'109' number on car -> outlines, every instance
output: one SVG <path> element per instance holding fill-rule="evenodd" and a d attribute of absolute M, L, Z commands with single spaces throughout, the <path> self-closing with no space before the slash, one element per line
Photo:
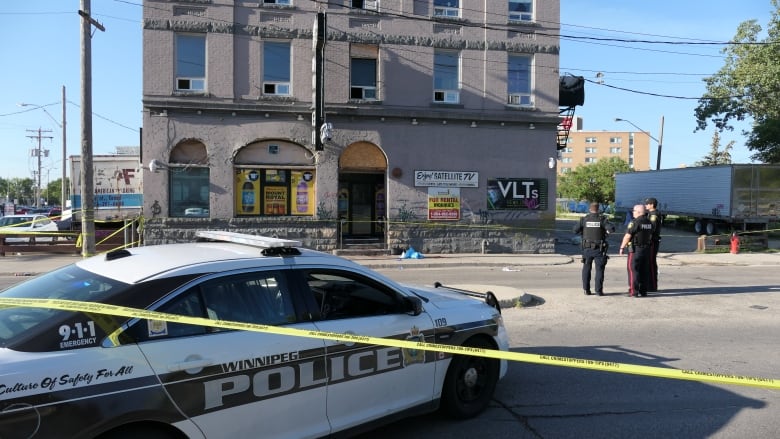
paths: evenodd
<path fill-rule="evenodd" d="M 446 318 L 445 318 L 441 317 L 443 318 L 438 318 L 434 320 L 434 323 L 436 327 L 443 327 L 447 326 L 447 323 Z"/>

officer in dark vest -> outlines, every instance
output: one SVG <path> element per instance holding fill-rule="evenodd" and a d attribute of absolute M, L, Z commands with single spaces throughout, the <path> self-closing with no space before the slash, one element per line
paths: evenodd
<path fill-rule="evenodd" d="M 610 232 L 614 232 L 614 226 L 608 222 L 607 218 L 599 213 L 599 203 L 591 203 L 589 207 L 589 213 L 581 219 L 574 227 L 573 232 L 582 235 L 581 245 L 582 247 L 582 279 L 583 291 L 585 295 L 592 295 L 590 287 L 592 265 L 595 263 L 595 291 L 597 295 L 603 296 L 604 271 L 608 258 L 607 254 L 608 246 L 607 237 Z"/>
<path fill-rule="evenodd" d="M 644 205 L 639 204 L 634 206 L 633 213 L 634 218 L 629 224 L 620 246 L 619 254 L 623 254 L 625 249 L 628 253 L 627 267 L 629 275 L 629 297 L 646 296 L 648 291 L 650 272 L 650 250 L 653 233 L 653 225 L 646 215 L 646 210 Z"/>
<path fill-rule="evenodd" d="M 656 292 L 658 289 L 658 273 L 657 256 L 661 239 L 662 215 L 658 212 L 657 207 L 658 202 L 656 198 L 651 197 L 644 201 L 647 212 L 647 216 L 653 225 L 654 231 L 651 242 L 650 271 L 650 275 L 648 287 L 648 292 Z"/>

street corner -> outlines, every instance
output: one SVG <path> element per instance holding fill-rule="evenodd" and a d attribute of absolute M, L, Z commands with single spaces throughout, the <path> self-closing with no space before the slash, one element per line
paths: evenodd
<path fill-rule="evenodd" d="M 518 288 L 496 285 L 472 284 L 461 284 L 457 285 L 446 285 L 450 287 L 482 293 L 492 292 L 498 300 L 501 309 L 520 308 L 526 308 L 539 306 L 545 303 L 544 299 L 538 296 L 526 292 Z"/>

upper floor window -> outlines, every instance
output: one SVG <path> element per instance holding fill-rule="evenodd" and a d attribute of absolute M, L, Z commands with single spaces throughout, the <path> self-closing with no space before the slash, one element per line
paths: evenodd
<path fill-rule="evenodd" d="M 459 4 L 460 0 L 434 0 L 434 16 L 451 17 L 460 17 L 460 9 Z"/>
<path fill-rule="evenodd" d="M 559 169 L 562 174 L 565 174 L 571 172 L 571 168 L 567 167 L 563 167 Z"/>
<path fill-rule="evenodd" d="M 586 162 L 584 163 L 595 163 L 599 160 L 597 158 L 593 157 L 586 157 L 584 161 Z"/>
<path fill-rule="evenodd" d="M 356 99 L 373 100 L 377 99 L 377 92 L 376 88 L 377 82 L 377 59 L 352 58 L 350 68 L 350 99 Z"/>
<path fill-rule="evenodd" d="M 356 9 L 372 10 L 374 11 L 378 10 L 378 6 L 379 0 L 351 0 L 351 8 Z"/>
<path fill-rule="evenodd" d="M 610 149 L 610 153 L 613 154 L 619 154 L 622 152 L 622 148 L 620 147 L 611 147 Z"/>
<path fill-rule="evenodd" d="M 585 139 L 585 143 L 597 143 L 597 138 L 595 137 L 588 137 Z"/>
<path fill-rule="evenodd" d="M 509 0 L 509 21 L 533 21 L 533 0 Z"/>
<path fill-rule="evenodd" d="M 460 59 L 459 52 L 442 50 L 435 50 L 434 55 L 434 62 L 433 73 L 434 79 L 434 102 L 443 103 L 459 103 L 459 98 L 460 81 L 459 72 L 459 63 Z"/>
<path fill-rule="evenodd" d="M 176 49 L 176 91 L 205 91 L 206 36 L 201 34 L 197 35 L 189 34 L 177 34 L 175 39 Z"/>
<path fill-rule="evenodd" d="M 593 154 L 597 152 L 597 148 L 593 147 L 586 147 L 585 149 L 585 153 L 588 153 Z"/>
<path fill-rule="evenodd" d="M 622 143 L 622 137 L 610 137 L 609 142 L 613 144 L 618 144 Z"/>
<path fill-rule="evenodd" d="M 560 151 L 563 153 L 571 153 L 573 152 L 573 148 L 569 147 L 567 147 Z"/>
<path fill-rule="evenodd" d="M 529 106 L 533 104 L 531 92 L 531 58 L 527 56 L 509 55 L 508 60 L 507 85 L 508 89 L 508 104 L 513 105 Z"/>
<path fill-rule="evenodd" d="M 563 157 L 562 159 L 561 157 L 561 162 L 564 163 L 572 163 L 573 161 L 574 160 L 570 157 Z"/>
<path fill-rule="evenodd" d="M 263 46 L 264 50 L 263 55 L 263 94 L 268 95 L 290 95 L 291 59 L 291 48 L 289 42 L 274 42 L 266 41 Z"/>

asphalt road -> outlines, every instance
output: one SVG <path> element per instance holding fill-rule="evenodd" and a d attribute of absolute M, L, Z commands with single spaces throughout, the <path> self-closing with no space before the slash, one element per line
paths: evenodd
<path fill-rule="evenodd" d="M 775 348 L 780 330 L 780 283 L 772 266 L 662 266 L 660 293 L 636 300 L 624 296 L 625 261 L 613 256 L 607 269 L 606 297 L 582 295 L 579 280 L 580 264 L 534 267 L 507 272 L 499 268 L 398 270 L 382 270 L 387 275 L 399 281 L 426 284 L 444 280 L 449 284 L 481 284 L 487 289 L 495 286 L 512 287 L 541 299 L 537 306 L 503 310 L 513 351 L 726 374 L 779 379 L 780 352 Z M 490 409 L 474 420 L 454 421 L 435 415 L 401 421 L 366 434 L 363 438 L 529 438 L 751 438 L 778 437 L 780 430 L 780 392 L 760 388 L 713 384 L 513 362 L 507 377 L 501 381 Z"/>

